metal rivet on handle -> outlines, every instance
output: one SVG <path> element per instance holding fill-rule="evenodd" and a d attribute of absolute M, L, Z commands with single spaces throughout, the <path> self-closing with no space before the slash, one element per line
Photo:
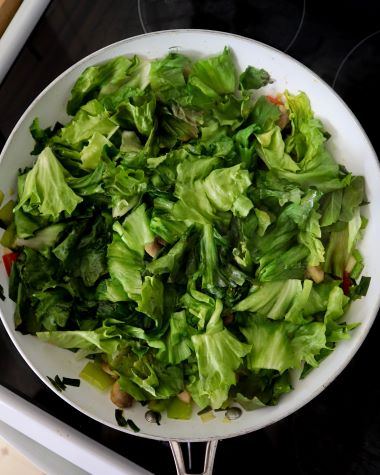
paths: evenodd
<path fill-rule="evenodd" d="M 161 414 L 157 412 L 150 410 L 146 412 L 145 417 L 146 421 L 151 423 L 155 423 L 159 424 L 161 418 Z"/>
<path fill-rule="evenodd" d="M 242 410 L 240 408 L 236 407 L 232 407 L 226 410 L 226 417 L 230 420 L 234 420 L 239 418 L 242 414 Z"/>

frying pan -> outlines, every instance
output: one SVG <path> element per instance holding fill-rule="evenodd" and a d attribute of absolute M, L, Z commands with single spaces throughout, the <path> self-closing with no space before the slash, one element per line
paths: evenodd
<path fill-rule="evenodd" d="M 364 208 L 369 221 L 361 247 L 365 262 L 364 275 L 369 275 L 372 279 L 367 296 L 361 300 L 353 302 L 346 316 L 347 322 L 361 322 L 360 326 L 353 331 L 351 339 L 339 343 L 335 351 L 304 379 L 299 381 L 297 372 L 292 375 L 294 390 L 282 396 L 278 406 L 266 407 L 243 413 L 238 419 L 225 423 L 223 413 L 217 413 L 215 420 L 205 423 L 194 413 L 191 421 L 180 421 L 163 418 L 160 426 L 148 422 L 145 418 L 146 409 L 137 404 L 128 411 L 128 415 L 141 429 L 137 436 L 169 441 L 175 458 L 178 474 L 184 475 L 186 471 L 179 442 L 207 441 L 204 474 L 211 474 L 213 462 L 218 440 L 241 435 L 265 427 L 293 413 L 319 394 L 345 368 L 364 340 L 375 318 L 380 302 L 380 247 L 377 242 L 380 231 L 380 170 L 376 155 L 362 127 L 347 106 L 331 88 L 309 69 L 283 53 L 256 41 L 235 35 L 220 32 L 201 30 L 169 30 L 146 34 L 121 41 L 95 52 L 70 68 L 49 85 L 34 101 L 22 116 L 10 136 L 0 157 L 0 189 L 11 196 L 16 187 L 17 170 L 33 164 L 33 157 L 28 154 L 34 144 L 28 129 L 33 119 L 39 116 L 42 128 L 49 126 L 57 121 L 64 123 L 68 120 L 65 110 L 70 91 L 76 79 L 85 68 L 119 55 L 139 55 L 149 58 L 158 58 L 174 50 L 195 58 L 220 53 L 226 45 L 232 49 L 240 70 L 250 65 L 267 70 L 275 81 L 264 89 L 264 94 L 275 94 L 287 89 L 293 93 L 304 91 L 309 95 L 315 115 L 320 118 L 331 135 L 328 145 L 336 160 L 355 174 L 365 176 L 369 205 Z M 35 373 L 64 400 L 91 418 L 116 429 L 131 433 L 129 429 L 118 426 L 114 418 L 114 407 L 107 395 L 85 383 L 78 388 L 68 387 L 63 394 L 52 387 L 46 377 L 58 374 L 76 378 L 84 365 L 83 361 L 78 361 L 73 353 L 42 342 L 29 335 L 23 335 L 15 331 L 13 318 L 14 304 L 9 298 L 0 303 L 0 314 L 6 330 L 18 350 Z M 5 269 L 0 267 L 0 283 L 7 294 L 8 280 Z"/>

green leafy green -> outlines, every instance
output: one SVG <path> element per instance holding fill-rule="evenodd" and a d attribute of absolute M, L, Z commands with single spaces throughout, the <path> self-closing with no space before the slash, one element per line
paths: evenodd
<path fill-rule="evenodd" d="M 118 83 L 122 83 L 126 78 L 129 71 L 136 64 L 137 60 L 136 58 L 130 59 L 124 56 L 121 56 L 101 65 L 88 67 L 80 76 L 76 82 L 71 92 L 71 97 L 67 105 L 67 111 L 70 115 L 74 115 L 81 105 L 85 104 L 90 99 L 96 96 L 103 86 L 109 89 L 117 86 Z"/>
<path fill-rule="evenodd" d="M 267 71 L 263 69 L 258 69 L 252 66 L 248 66 L 244 72 L 240 76 L 240 83 L 244 89 L 259 89 L 267 85 L 271 80 L 269 75 Z"/>
<path fill-rule="evenodd" d="M 31 125 L 37 159 L 32 168 L 19 171 L 17 204 L 10 200 L 0 211 L 0 220 L 5 230 L 0 242 L 18 253 L 10 273 L 9 296 L 15 303 L 15 325 L 18 330 L 92 360 L 81 372 L 81 377 L 104 391 L 117 379 L 121 391 L 127 392 L 132 398 L 175 419 L 190 419 L 193 401 L 201 408 L 221 409 L 234 402 L 249 410 L 276 404 L 292 387 L 293 369 L 301 370 L 303 378 L 358 326 L 343 319 L 350 302 L 366 295 L 371 278 L 360 275 L 366 266 L 358 247 L 368 221 L 360 211 L 366 200 L 364 179 L 339 166 L 327 148 L 328 133 L 313 112 L 307 94 L 284 92 L 280 104 L 259 90 L 272 81 L 267 71 L 250 65 L 240 75 L 231 50 L 226 47 L 218 56 L 196 59 L 175 52 L 153 60 L 122 56 L 84 70 L 72 88 L 66 111 L 72 116 L 68 122 L 43 129 L 36 118 Z M 118 423 L 136 430 L 132 422 L 116 412 Z M 285 127 L 282 122 L 287 113 L 290 121 Z"/>
<path fill-rule="evenodd" d="M 71 215 L 77 206 L 82 200 L 69 186 L 66 181 L 67 172 L 54 155 L 50 148 L 45 148 L 40 154 L 33 168 L 27 172 L 22 188 L 19 191 L 19 201 L 15 208 L 15 211 L 21 209 L 26 213 L 43 217 L 47 217 L 53 221 L 57 221 L 63 212 L 67 216 Z"/>
<path fill-rule="evenodd" d="M 231 50 L 227 48 L 225 48 L 222 54 L 211 58 L 199 60 L 193 64 L 189 76 L 189 83 L 198 88 L 206 95 L 213 97 L 224 94 L 234 93 L 237 88 L 237 74 Z"/>
<path fill-rule="evenodd" d="M 193 343 L 198 364 L 199 379 L 192 383 L 189 389 L 195 399 L 204 400 L 206 397 L 212 408 L 219 408 L 227 398 L 230 386 L 236 384 L 236 371 L 241 363 L 241 359 L 250 351 L 250 345 L 242 343 L 227 330 L 223 326 L 220 316 L 223 304 L 218 299 L 215 303 L 215 308 L 204 333 L 192 336 L 192 343 Z"/>

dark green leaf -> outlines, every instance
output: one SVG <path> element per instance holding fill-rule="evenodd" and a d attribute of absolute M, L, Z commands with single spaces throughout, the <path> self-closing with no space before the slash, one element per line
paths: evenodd
<path fill-rule="evenodd" d="M 269 83 L 272 82 L 269 73 L 263 69 L 258 69 L 252 66 L 248 66 L 244 72 L 240 76 L 240 83 L 244 89 L 258 89 L 265 86 Z"/>
<path fill-rule="evenodd" d="M 67 105 L 67 114 L 74 115 L 80 107 L 82 105 L 97 94 L 102 86 L 107 84 L 108 88 L 110 84 L 117 86 L 118 83 L 123 81 L 127 76 L 129 70 L 137 60 L 131 60 L 123 55 L 98 66 L 92 66 L 86 69 L 77 80 L 71 92 L 71 97 Z"/>
<path fill-rule="evenodd" d="M 133 422 L 134 421 L 130 419 L 126 419 L 128 420 L 126 421 L 128 425 L 133 431 L 134 432 L 140 432 L 140 428 Z"/>
<path fill-rule="evenodd" d="M 353 299 L 357 299 L 366 296 L 371 281 L 371 277 L 362 276 L 358 285 L 354 286 L 352 294 L 350 291 L 350 297 Z"/>
<path fill-rule="evenodd" d="M 58 375 L 57 374 L 54 378 L 54 379 L 48 376 L 47 377 L 54 387 L 60 392 L 64 391 L 66 388 L 66 386 Z"/>
<path fill-rule="evenodd" d="M 78 387 L 80 386 L 80 379 L 76 379 L 64 377 L 62 379 L 62 383 L 67 386 L 71 386 Z"/>
<path fill-rule="evenodd" d="M 265 96 L 261 96 L 255 104 L 251 114 L 252 120 L 254 124 L 258 127 L 261 133 L 266 132 L 272 128 L 276 124 L 280 117 L 280 111 L 278 106 L 269 101 Z"/>
<path fill-rule="evenodd" d="M 115 409 L 115 417 L 117 424 L 121 427 L 127 427 L 128 425 L 128 421 L 124 418 L 122 409 Z"/>

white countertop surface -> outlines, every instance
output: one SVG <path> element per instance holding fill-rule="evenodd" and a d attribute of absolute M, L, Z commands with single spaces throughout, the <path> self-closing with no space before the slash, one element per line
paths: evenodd
<path fill-rule="evenodd" d="M 0 473 L 3 475 L 17 475 L 21 474 L 26 475 L 44 475 L 43 472 L 38 469 L 25 457 L 18 451 L 14 448 L 6 441 L 0 437 Z"/>
<path fill-rule="evenodd" d="M 0 435 L 12 445 L 18 448 L 28 458 L 44 472 L 50 475 L 105 475 L 151 475 L 151 473 L 127 459 L 98 443 L 36 407 L 0 385 Z M 0 470 L 1 475 L 5 474 Z"/>

